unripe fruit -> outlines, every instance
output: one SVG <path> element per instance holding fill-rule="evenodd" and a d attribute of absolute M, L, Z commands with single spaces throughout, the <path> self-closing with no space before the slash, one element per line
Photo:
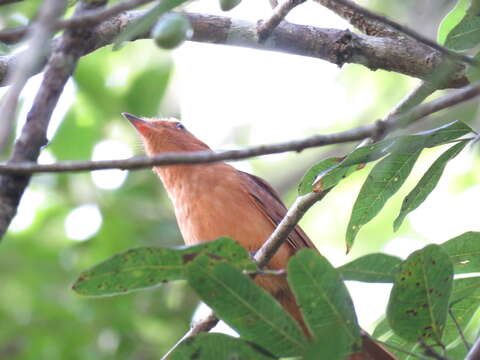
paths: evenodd
<path fill-rule="evenodd" d="M 232 9 L 238 5 L 241 1 L 242 0 L 219 0 L 222 11 L 228 11 Z"/>
<path fill-rule="evenodd" d="M 159 47 L 166 49 L 173 49 L 191 37 L 193 33 L 192 27 L 189 21 L 184 15 L 176 13 L 169 13 L 162 16 L 157 22 L 151 31 L 151 35 Z"/>

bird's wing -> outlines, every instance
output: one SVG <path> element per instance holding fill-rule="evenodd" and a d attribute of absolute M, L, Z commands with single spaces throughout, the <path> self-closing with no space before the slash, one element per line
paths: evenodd
<path fill-rule="evenodd" d="M 263 179 L 254 175 L 244 172 L 239 171 L 240 173 L 250 185 L 246 187 L 259 210 L 269 218 L 273 222 L 276 227 L 284 217 L 287 211 L 287 209 L 276 191 Z M 302 248 L 306 248 L 317 249 L 313 243 L 299 226 L 296 226 L 287 239 L 287 243 L 296 251 Z"/>

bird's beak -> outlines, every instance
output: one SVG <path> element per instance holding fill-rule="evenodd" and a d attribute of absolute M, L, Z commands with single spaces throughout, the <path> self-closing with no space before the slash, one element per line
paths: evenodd
<path fill-rule="evenodd" d="M 129 113 L 123 112 L 121 115 L 131 123 L 141 135 L 145 134 L 151 130 L 152 126 L 149 122 Z"/>

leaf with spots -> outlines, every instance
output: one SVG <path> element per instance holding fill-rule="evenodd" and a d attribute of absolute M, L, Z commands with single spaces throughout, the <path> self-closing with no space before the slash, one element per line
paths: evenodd
<path fill-rule="evenodd" d="M 351 217 L 348 226 L 346 236 L 347 252 L 351 249 L 355 238 L 361 227 L 374 218 L 384 206 L 388 199 L 396 193 L 402 185 L 410 173 L 420 153 L 420 151 L 412 153 L 394 153 L 383 159 L 374 166 L 362 187 L 353 207 Z"/>
<path fill-rule="evenodd" d="M 449 301 L 452 290 L 453 274 L 453 265 L 448 256 L 440 246 L 433 244 L 411 254 L 400 266 L 391 292 L 387 309 L 387 318 L 390 326 L 397 335 L 408 341 L 416 341 L 421 340 L 440 344 L 447 316 Z"/>
<path fill-rule="evenodd" d="M 341 337 L 344 345 L 351 351 L 352 345 L 360 345 L 360 332 L 353 304 L 347 289 L 336 269 L 323 256 L 312 250 L 302 249 L 290 259 L 288 266 L 288 281 L 294 293 L 306 323 L 311 331 L 314 341 L 326 337 L 329 332 L 334 331 L 337 337 Z"/>
<path fill-rule="evenodd" d="M 191 263 L 187 269 L 188 282 L 206 304 L 224 321 L 239 333 L 242 338 L 249 341 L 253 341 L 276 356 L 292 356 L 301 354 L 306 345 L 306 340 L 296 321 L 288 314 L 284 310 L 276 300 L 255 284 L 251 279 L 229 264 L 224 262 L 217 263 L 210 267 L 208 265 L 209 259 L 205 256 L 200 256 Z"/>
<path fill-rule="evenodd" d="M 394 231 L 398 230 L 407 214 L 414 210 L 424 202 L 428 196 L 434 189 L 438 183 L 448 162 L 459 154 L 468 143 L 468 141 L 464 140 L 451 147 L 446 151 L 433 163 L 420 180 L 411 192 L 407 195 L 403 201 L 400 212 L 394 223 Z"/>
<path fill-rule="evenodd" d="M 207 255 L 210 264 L 220 261 L 226 261 L 240 269 L 250 271 L 255 271 L 256 267 L 249 255 L 243 247 L 233 240 L 228 238 L 220 238 L 216 240 L 189 247 L 174 248 L 146 247 L 135 248 L 114 256 L 82 273 L 73 286 L 73 290 L 82 295 L 97 296 L 115 295 L 155 286 L 167 281 L 185 279 L 185 270 L 189 263 L 200 255 Z"/>
<path fill-rule="evenodd" d="M 441 245 L 444 250 L 449 256 L 454 266 L 454 270 L 456 274 L 459 274 L 475 272 L 480 272 L 480 232 L 466 232 L 466 233 L 451 239 Z"/>
<path fill-rule="evenodd" d="M 393 282 L 398 267 L 403 260 L 398 257 L 380 253 L 373 254 L 369 254 L 354 260 L 336 269 L 341 275 L 344 280 L 350 280 L 374 283 L 386 283 Z"/>
<path fill-rule="evenodd" d="M 215 333 L 201 333 L 194 337 L 188 338 L 181 343 L 168 357 L 171 360 L 210 360 L 214 359 L 221 360 L 272 360 L 279 358 L 270 354 L 265 350 L 254 344 L 239 338 L 235 338 L 227 335 Z"/>
<path fill-rule="evenodd" d="M 300 196 L 304 195 L 313 191 L 313 183 L 317 177 L 321 175 L 322 173 L 327 171 L 331 168 L 337 165 L 341 160 L 342 162 L 343 158 L 333 157 L 321 161 L 310 168 L 304 175 L 300 182 L 298 189 L 298 193 Z"/>

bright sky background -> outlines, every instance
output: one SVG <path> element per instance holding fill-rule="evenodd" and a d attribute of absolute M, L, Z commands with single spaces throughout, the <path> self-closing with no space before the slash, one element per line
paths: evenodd
<path fill-rule="evenodd" d="M 335 124 L 344 124 L 346 129 L 355 123 L 355 115 L 374 105 L 375 91 L 368 85 L 353 98 L 348 96 L 347 91 L 338 79 L 343 70 L 334 65 L 317 59 L 216 45 L 199 44 L 188 42 L 172 53 L 175 64 L 175 75 L 169 90 L 170 96 L 178 97 L 183 121 L 192 132 L 216 149 L 235 147 L 233 139 L 228 137 L 232 130 L 248 124 L 251 128 L 248 140 L 251 145 L 270 143 L 305 137 L 314 130 L 319 133 Z M 455 192 L 452 184 L 456 176 L 463 174 L 471 168 L 473 156 L 468 149 L 450 164 L 443 179 L 426 204 L 408 218 L 418 237 L 396 237 L 383 249 L 388 253 L 406 256 L 412 251 L 425 245 L 425 241 L 441 242 L 467 231 L 480 230 L 477 211 L 480 189 L 478 185 L 460 193 Z M 343 188 L 335 194 L 335 202 L 328 200 L 328 208 L 318 206 L 308 214 L 305 229 L 315 240 L 345 229 L 331 229 L 336 217 L 348 215 L 352 201 L 358 192 L 358 184 Z M 350 283 L 349 285 L 362 326 L 367 327 L 384 312 L 390 286 Z M 102 214 L 96 204 L 86 203 L 72 209 L 65 221 L 65 237 L 75 242 L 90 239 L 102 225 Z M 267 1 L 246 1 L 227 15 L 218 10 L 217 2 L 200 1 L 190 4 L 190 10 L 231 16 L 255 22 L 271 13 Z M 288 19 L 293 22 L 336 28 L 348 28 L 348 24 L 313 2 L 308 2 L 292 12 Z M 33 221 L 35 210 L 47 201 L 42 188 L 37 186 L 28 188 L 10 231 L 22 231 Z M 130 157 L 134 150 L 120 140 L 106 139 L 94 148 L 93 159 L 110 159 L 115 152 L 117 158 Z M 93 172 L 92 179 L 99 189 L 112 192 L 124 183 L 127 172 L 113 171 Z M 75 98 L 75 84 L 70 80 L 55 113 L 49 130 L 50 138 Z M 19 119 L 24 120 L 42 76 L 35 76 L 28 83 L 23 93 L 24 102 Z M 347 261 L 342 248 L 320 244 L 320 250 L 337 266 Z M 128 69 L 118 69 L 110 78 L 112 86 L 125 80 Z M 261 158 L 272 163 L 288 155 L 281 154 Z M 41 157 L 40 162 L 55 161 L 46 149 Z M 425 171 L 431 161 L 419 162 L 419 174 Z M 248 161 L 233 164 L 243 169 L 251 169 Z"/>

